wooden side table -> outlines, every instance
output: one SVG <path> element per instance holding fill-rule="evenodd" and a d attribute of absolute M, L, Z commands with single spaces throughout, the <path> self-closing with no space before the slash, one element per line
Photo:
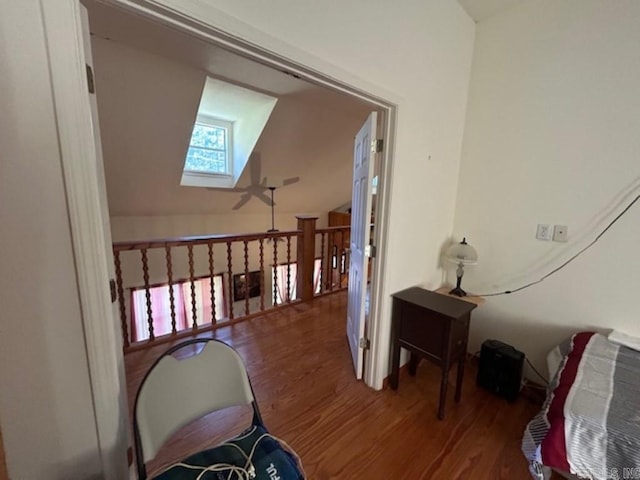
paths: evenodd
<path fill-rule="evenodd" d="M 470 318 L 471 311 L 477 306 L 475 302 L 462 300 L 456 297 L 423 289 L 418 287 L 413 287 L 393 294 L 392 327 L 392 363 L 390 383 L 392 389 L 397 389 L 398 383 L 401 346 L 410 351 L 409 374 L 415 375 L 420 357 L 427 358 L 442 368 L 438 416 L 440 420 L 444 419 L 446 397 L 449 370 L 454 363 L 458 363 L 455 399 L 458 403 L 461 398 L 461 392 L 467 348 Z"/>

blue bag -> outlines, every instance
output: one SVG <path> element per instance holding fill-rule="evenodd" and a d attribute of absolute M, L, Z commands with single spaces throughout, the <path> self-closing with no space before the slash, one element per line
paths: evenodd
<path fill-rule="evenodd" d="M 154 478 L 159 480 L 304 480 L 305 476 L 301 470 L 296 456 L 287 450 L 260 425 L 254 425 L 236 437 L 227 441 L 216 447 L 196 453 L 175 464 Z"/>

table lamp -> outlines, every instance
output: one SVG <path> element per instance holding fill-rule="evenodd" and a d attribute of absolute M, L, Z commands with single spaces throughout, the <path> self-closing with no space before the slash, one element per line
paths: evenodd
<path fill-rule="evenodd" d="M 461 282 L 464 272 L 464 265 L 472 265 L 477 263 L 478 256 L 476 250 L 466 242 L 466 237 L 459 243 L 453 244 L 446 250 L 445 255 L 446 260 L 457 264 L 456 274 L 457 278 L 456 287 L 448 293 L 462 297 L 466 296 L 466 292 L 461 289 Z"/>

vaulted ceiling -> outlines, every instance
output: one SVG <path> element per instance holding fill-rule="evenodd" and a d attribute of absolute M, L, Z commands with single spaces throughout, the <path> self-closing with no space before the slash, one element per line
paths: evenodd
<path fill-rule="evenodd" d="M 180 187 L 180 180 L 188 143 L 205 79 L 207 75 L 275 96 L 279 100 L 254 150 L 259 156 L 262 175 L 282 178 L 300 176 L 300 181 L 276 191 L 277 211 L 295 213 L 328 211 L 350 201 L 351 190 L 353 137 L 371 110 L 371 106 L 339 93 L 310 84 L 292 76 L 238 56 L 187 35 L 124 13 L 99 3 L 89 3 L 90 20 L 110 216 L 231 213 L 242 192 L 212 190 L 196 187 Z M 269 207 L 254 197 L 236 213 L 264 213 Z M 249 168 L 244 169 L 237 186 L 244 187 L 251 182 Z"/>

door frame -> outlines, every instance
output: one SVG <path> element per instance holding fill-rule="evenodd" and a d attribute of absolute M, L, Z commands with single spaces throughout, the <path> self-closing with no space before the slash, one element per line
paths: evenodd
<path fill-rule="evenodd" d="M 128 441 L 126 401 L 126 392 L 122 388 L 124 362 L 120 335 L 116 335 L 117 319 L 113 319 L 108 287 L 109 271 L 106 254 L 112 247 L 106 243 L 98 189 L 100 175 L 96 167 L 95 146 L 87 86 L 79 0 L 60 0 L 53 2 L 41 0 L 41 5 L 49 63 L 63 174 L 69 214 L 96 422 L 97 433 L 105 479 L 123 479 Z M 288 71 L 310 82 L 368 102 L 382 115 L 384 143 L 376 203 L 376 224 L 374 239 L 378 254 L 373 267 L 369 330 L 370 350 L 365 357 L 365 384 L 379 390 L 387 373 L 383 371 L 381 353 L 380 303 L 385 277 L 393 157 L 398 99 L 395 95 L 351 73 L 250 26 L 214 7 L 197 0 L 100 0 L 101 2 L 180 30 L 270 67 Z"/>

